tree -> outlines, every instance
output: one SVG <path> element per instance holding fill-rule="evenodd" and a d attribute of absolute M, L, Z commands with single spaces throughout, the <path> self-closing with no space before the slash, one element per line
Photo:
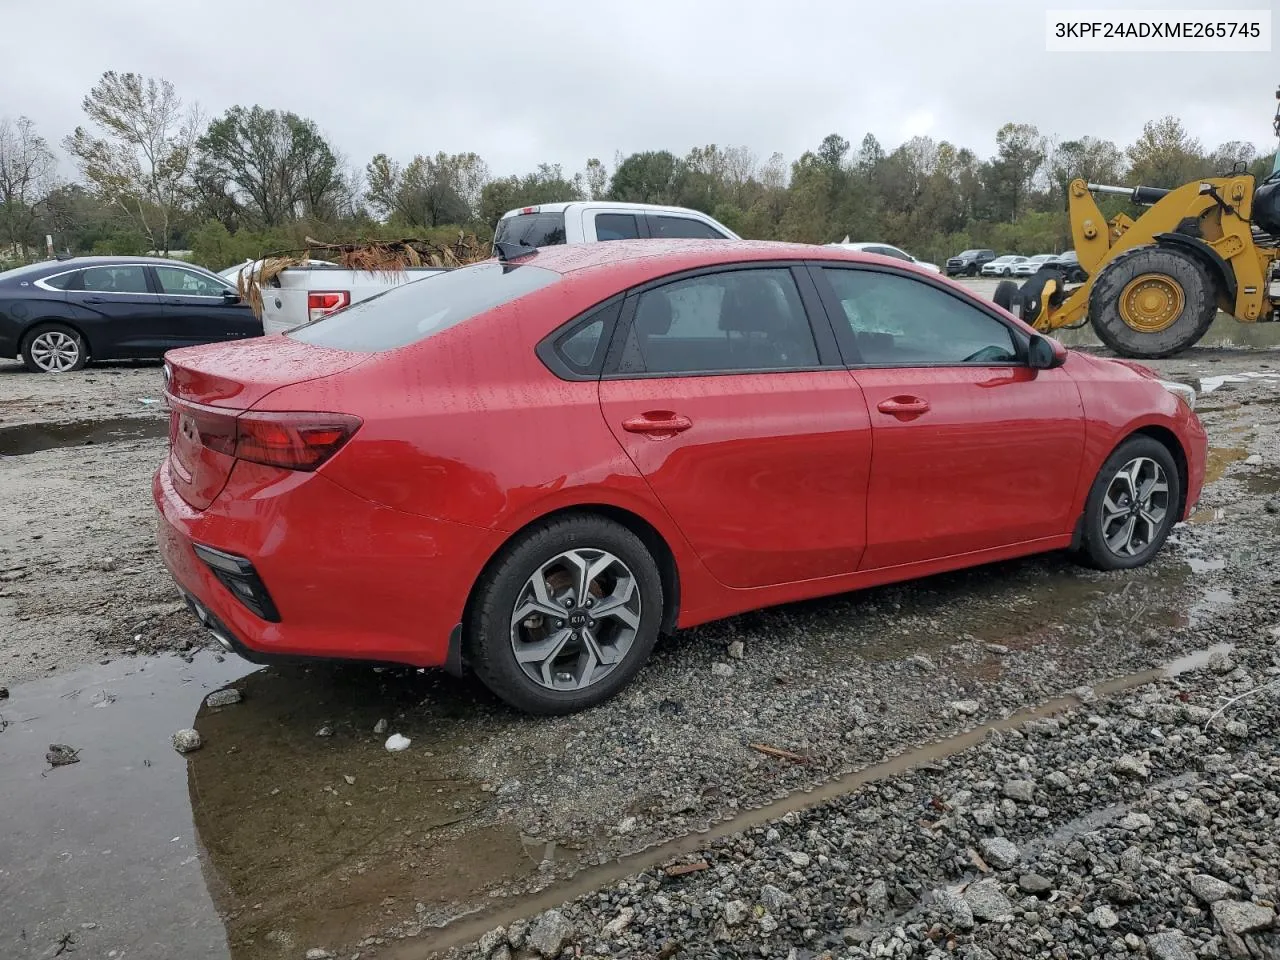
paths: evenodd
<path fill-rule="evenodd" d="M 636 152 L 617 163 L 608 192 L 611 199 L 627 202 L 654 203 L 673 203 L 683 165 L 669 150 Z"/>
<path fill-rule="evenodd" d="M 37 133 L 33 121 L 21 115 L 15 122 L 6 117 L 0 118 L 0 221 L 5 239 L 15 258 L 24 260 L 26 247 L 34 240 L 33 229 L 39 215 L 39 208 L 55 185 L 54 178 L 56 160 L 46 140 Z"/>
<path fill-rule="evenodd" d="M 1113 141 L 1085 136 L 1075 140 L 1064 141 L 1054 151 L 1050 161 L 1051 175 L 1055 188 L 1064 196 L 1068 185 L 1073 179 L 1083 179 L 1090 183 L 1122 184 L 1126 175 L 1123 155 Z"/>
<path fill-rule="evenodd" d="M 602 161 L 597 158 L 591 158 L 586 161 L 585 171 L 583 175 L 584 195 L 588 200 L 601 200 L 605 198 L 608 192 L 609 174 Z"/>
<path fill-rule="evenodd" d="M 488 167 L 476 153 L 448 155 L 441 152 L 432 157 L 416 156 L 404 167 L 382 154 L 375 156 L 366 169 L 368 186 L 366 198 L 385 218 L 412 227 L 433 227 L 448 224 L 463 224 L 477 220 L 483 190 L 489 179 Z"/>
<path fill-rule="evenodd" d="M 155 250 L 167 255 L 189 180 L 200 121 L 198 107 L 185 108 L 170 81 L 108 70 L 82 101 L 82 107 L 91 124 L 101 132 L 100 137 L 80 126 L 65 141 L 65 147 L 76 160 L 84 177 L 106 201 L 121 209 Z"/>
<path fill-rule="evenodd" d="M 513 176 L 488 181 L 481 192 L 480 212 L 481 220 L 492 228 L 505 212 L 519 207 L 566 201 L 582 200 L 581 185 L 565 178 L 562 168 L 559 164 L 540 163 L 534 172 L 521 177 Z"/>
<path fill-rule="evenodd" d="M 997 153 L 990 166 L 990 186 L 996 195 L 996 218 L 1014 222 L 1022 211 L 1033 184 L 1044 163 L 1046 154 L 1046 142 L 1034 125 L 1007 123 L 996 133 Z"/>
<path fill-rule="evenodd" d="M 1199 140 L 1191 137 L 1176 117 L 1167 116 L 1159 120 L 1146 122 L 1142 135 L 1125 151 L 1131 166 L 1129 179 L 1133 184 L 1167 188 L 1177 187 L 1200 176 L 1206 165 Z"/>
<path fill-rule="evenodd" d="M 229 200 L 233 208 L 252 225 L 269 228 L 303 219 L 327 219 L 335 212 L 343 184 L 337 157 L 314 122 L 287 111 L 254 107 L 232 106 L 223 117 L 213 121 L 195 145 L 198 152 L 196 179 L 207 199 L 211 199 L 225 211 L 216 194 Z"/>
<path fill-rule="evenodd" d="M 1204 174 L 1211 176 L 1229 176 L 1238 165 L 1242 165 L 1245 171 L 1249 171 L 1257 159 L 1257 149 L 1253 144 L 1241 141 L 1229 141 L 1220 145 L 1208 155 Z"/>

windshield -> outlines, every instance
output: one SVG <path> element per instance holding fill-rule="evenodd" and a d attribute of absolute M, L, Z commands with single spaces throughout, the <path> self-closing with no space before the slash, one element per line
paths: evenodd
<path fill-rule="evenodd" d="M 560 279 L 559 273 L 532 266 L 486 262 L 430 276 L 404 284 L 288 332 L 286 336 L 309 344 L 359 352 L 380 352 L 406 346 L 554 283 Z"/>

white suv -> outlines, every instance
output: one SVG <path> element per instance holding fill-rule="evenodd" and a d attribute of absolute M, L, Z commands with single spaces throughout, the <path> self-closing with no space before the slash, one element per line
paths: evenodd
<path fill-rule="evenodd" d="M 497 224 L 493 243 L 505 242 L 534 247 L 639 238 L 686 239 L 741 239 L 736 234 L 706 214 L 690 209 L 657 205 L 600 201 L 550 203 L 514 209 L 504 214 Z"/>

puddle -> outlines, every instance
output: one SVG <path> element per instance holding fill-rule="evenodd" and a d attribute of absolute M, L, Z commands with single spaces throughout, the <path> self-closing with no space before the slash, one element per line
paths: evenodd
<path fill-rule="evenodd" d="M 1205 485 L 1218 481 L 1225 475 L 1227 468 L 1230 463 L 1241 461 L 1247 458 L 1249 452 L 1243 447 L 1209 447 L 1206 464 Z"/>
<path fill-rule="evenodd" d="M 1229 655 L 1234 649 L 1234 645 L 1230 643 L 1219 643 L 1202 650 L 1196 651 L 1168 663 L 1163 669 L 1164 674 L 1169 677 L 1173 677 L 1205 667 L 1216 654 Z"/>
<path fill-rule="evenodd" d="M 169 420 L 152 417 L 121 417 L 109 419 L 72 421 L 57 423 L 43 422 L 0 428 L 0 455 L 7 456 L 23 455 L 52 449 L 144 439 L 158 439 L 168 436 Z"/>
<path fill-rule="evenodd" d="M 1199 525 L 1217 522 L 1223 519 L 1225 515 L 1225 510 L 1221 508 L 1199 507 L 1187 518 L 1186 523 L 1195 525 Z"/>
<path fill-rule="evenodd" d="M 1226 565 L 1225 559 L 1219 557 L 1211 558 L 1206 558 L 1188 557 L 1185 561 L 1193 574 L 1202 574 L 1225 569 Z"/>
<path fill-rule="evenodd" d="M 1246 489 L 1251 493 L 1265 495 L 1280 493 L 1280 469 L 1272 467 L 1264 467 L 1253 472 L 1244 479 Z"/>
<path fill-rule="evenodd" d="M 171 732 L 189 726 L 201 697 L 253 668 L 242 661 L 201 656 L 191 665 L 176 657 L 123 661 L 12 687 L 10 697 L 0 702 L 0 802 L 5 824 L 0 841 L 0 956 L 17 960 L 42 957 L 66 933 L 75 938 L 69 953 L 86 957 L 164 958 L 171 957 L 177 944 L 185 957 L 226 957 L 226 933 L 203 880 L 187 791 L 187 762 L 171 748 Z M 50 768 L 44 755 L 55 742 L 79 750 L 77 763 Z"/>
<path fill-rule="evenodd" d="M 483 821 L 493 796 L 459 772 L 476 742 L 502 726 L 491 722 L 477 736 L 475 719 L 494 712 L 472 686 L 414 671 L 343 664 L 263 669 L 236 658 L 201 653 L 190 665 L 177 657 L 130 659 L 13 687 L 0 706 L 0 798 L 8 829 L 0 833 L 0 957 L 35 960 L 70 932 L 83 956 L 167 960 L 180 943 L 183 956 L 240 960 L 300 955 L 317 944 L 353 943 L 384 927 L 387 914 L 415 914 L 423 928 L 457 914 L 486 889 L 534 874 L 542 858 L 557 855 L 545 842 Z M 172 732 L 191 725 L 201 733 L 205 746 L 183 758 L 169 744 Z M 243 692 L 243 702 L 220 709 L 203 705 L 206 694 L 230 684 Z M 44 756 L 54 742 L 79 750 L 77 763 L 51 768 Z M 413 740 L 409 750 L 391 754 L 382 744 L 395 731 Z M 390 721 L 387 733 L 372 732 L 382 718 Z"/>
<path fill-rule="evenodd" d="M 1219 375 L 1200 378 L 1200 394 L 1209 394 L 1226 384 L 1255 383 L 1261 382 L 1266 385 L 1275 386 L 1280 386 L 1280 373 L 1268 372 L 1243 372 L 1235 374 Z"/>

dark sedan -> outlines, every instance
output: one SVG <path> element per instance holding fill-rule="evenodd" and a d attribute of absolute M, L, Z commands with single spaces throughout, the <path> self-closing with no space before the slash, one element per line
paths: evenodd
<path fill-rule="evenodd" d="M 21 359 L 31 371 L 55 373 L 80 369 L 90 360 L 158 358 L 174 348 L 262 336 L 262 323 L 227 280 L 199 267 L 179 261 L 134 257 L 82 257 L 30 265 L 0 273 L 0 357 Z"/>

